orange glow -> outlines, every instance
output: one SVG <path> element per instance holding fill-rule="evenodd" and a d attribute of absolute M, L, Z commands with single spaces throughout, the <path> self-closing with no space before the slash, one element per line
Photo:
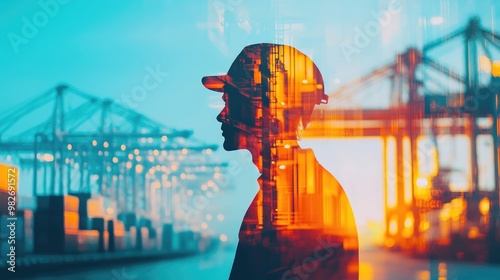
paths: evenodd
<path fill-rule="evenodd" d="M 492 71 L 492 64 L 489 58 L 488 57 L 483 55 L 483 56 L 480 57 L 479 64 L 481 71 L 488 73 L 491 73 Z"/>
<path fill-rule="evenodd" d="M 407 228 L 412 228 L 413 224 L 413 214 L 410 212 L 408 212 L 404 222 L 404 226 Z"/>
<path fill-rule="evenodd" d="M 494 61 L 492 65 L 492 68 L 491 72 L 494 77 L 500 77 L 500 61 Z"/>
<path fill-rule="evenodd" d="M 402 232 L 403 237 L 406 238 L 410 238 L 413 234 L 413 228 L 414 222 L 413 213 L 411 212 L 407 212 L 404 222 L 404 228 Z"/>
<path fill-rule="evenodd" d="M 439 216 L 441 221 L 445 221 L 444 222 L 449 220 L 451 215 L 450 210 L 450 204 L 446 203 L 443 208 L 440 212 Z"/>
<path fill-rule="evenodd" d="M 101 215 L 101 207 L 99 201 L 96 199 L 91 199 L 87 201 L 87 206 L 88 216 L 91 217 L 100 217 Z"/>
<path fill-rule="evenodd" d="M 396 217 L 392 217 L 392 218 L 389 223 L 389 234 L 393 236 L 397 234 L 398 230 L 398 226 L 397 222 Z"/>
<path fill-rule="evenodd" d="M 457 221 L 460 219 L 459 218 L 465 210 L 466 208 L 466 201 L 462 198 L 454 198 L 450 203 L 450 215 L 453 220 Z"/>
<path fill-rule="evenodd" d="M 360 262 L 359 265 L 359 275 L 359 279 L 367 280 L 371 280 L 375 278 L 374 277 L 373 267 L 370 263 Z M 358 269 L 358 268 L 354 268 L 354 269 Z"/>
<path fill-rule="evenodd" d="M 64 225 L 65 229 L 78 229 L 79 223 L 79 217 L 78 213 L 71 212 L 65 211 L 64 214 Z"/>
<path fill-rule="evenodd" d="M 397 162 L 395 151 L 396 147 L 395 138 L 391 136 L 392 137 L 387 137 L 386 150 L 386 171 L 387 197 L 387 206 L 391 208 L 396 206 L 397 189 L 396 184 L 397 186 L 397 177 L 395 176 L 396 172 L 396 160 Z"/>
<path fill-rule="evenodd" d="M 411 153 L 410 141 L 409 137 L 404 137 L 403 140 L 403 159 L 404 181 L 404 199 L 405 203 L 409 204 L 412 202 L 413 198 L 412 187 L 413 189 L 412 182 L 412 176 L 413 170 L 412 172 Z"/>
<path fill-rule="evenodd" d="M 137 164 L 135 168 L 135 170 L 137 173 L 141 173 L 143 170 L 143 166 L 141 164 Z"/>
<path fill-rule="evenodd" d="M 15 167 L 2 164 L 0 164 L 0 192 L 7 193 L 12 190 L 12 187 L 9 191 L 9 186 L 14 187 L 13 191 L 17 193 L 18 187 L 17 189 L 18 183 L 18 169 Z M 1 208 L 7 208 L 7 202 L 2 202 Z M 13 175 L 17 175 L 14 179 Z"/>
<path fill-rule="evenodd" d="M 419 228 L 420 232 L 424 232 L 428 230 L 430 227 L 430 223 L 427 221 L 421 221 L 420 224 Z"/>
<path fill-rule="evenodd" d="M 488 214 L 490 210 L 490 200 L 486 197 L 483 197 L 479 203 L 479 209 L 481 214 L 485 216 L 488 215 Z"/>
<path fill-rule="evenodd" d="M 389 248 L 392 248 L 395 244 L 395 240 L 392 238 L 389 237 L 385 239 L 384 245 Z"/>
<path fill-rule="evenodd" d="M 426 270 L 421 271 L 417 272 L 417 280 L 427 280 L 431 279 L 430 274 L 430 272 Z"/>
<path fill-rule="evenodd" d="M 468 236 L 468 238 L 471 239 L 475 239 L 479 237 L 480 237 L 480 232 L 478 228 L 479 227 L 473 226 L 469 229 Z"/>

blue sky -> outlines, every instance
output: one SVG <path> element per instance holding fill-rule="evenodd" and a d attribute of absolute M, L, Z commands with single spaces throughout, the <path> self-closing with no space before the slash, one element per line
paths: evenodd
<path fill-rule="evenodd" d="M 478 15 L 487 29 L 500 30 L 500 1 L 445 0 L 401 1 L 400 5 L 389 0 L 320 1 L 286 1 L 286 7 L 277 11 L 272 8 L 271 1 L 254 0 L 126 1 L 70 0 L 65 4 L 42 0 L 41 3 L 58 3 L 47 18 L 47 22 L 22 43 L 12 43 L 13 34 L 23 36 L 24 18 L 33 23 L 41 13 L 47 13 L 38 1 L 0 1 L 0 112 L 20 102 L 36 95 L 62 82 L 98 96 L 118 100 L 124 95 L 130 95 L 133 88 L 141 83 L 150 66 L 168 74 L 134 109 L 168 126 L 194 130 L 194 136 L 204 142 L 221 144 L 220 124 L 215 121 L 221 101 L 219 96 L 203 88 L 200 81 L 203 76 L 224 73 L 244 46 L 259 42 L 273 42 L 275 38 L 275 16 L 284 21 L 290 17 L 295 25 L 284 35 L 285 43 L 291 44 L 310 56 L 322 71 L 328 93 L 348 81 L 372 70 L 393 59 L 395 55 L 410 46 L 420 46 L 431 39 L 439 37 L 465 25 L 469 16 Z M 303 144 L 330 153 L 330 159 L 322 156 L 319 160 L 337 176 L 351 197 L 360 205 L 368 199 L 363 196 L 365 188 L 372 187 L 377 196 L 381 196 L 380 149 L 376 140 L 342 141 L 333 142 L 308 142 Z M 399 7 L 377 36 L 369 36 L 368 44 L 347 57 L 341 46 L 354 44 L 357 28 L 363 30 L 392 5 Z M 239 193 L 231 194 L 234 202 L 246 198 L 257 188 L 252 178 L 256 178 L 256 171 L 249 163 L 237 180 Z M 456 42 L 456 55 L 449 49 L 435 51 L 434 57 L 447 57 L 446 63 L 455 64 L 461 53 Z M 225 9 L 225 20 L 238 19 L 222 31 L 218 28 L 217 9 Z M 355 208 L 355 213 L 364 220 L 381 218 L 380 214 Z M 220 152 L 220 158 L 241 160 L 241 154 Z M 239 228 L 238 215 L 243 214 L 242 209 L 232 217 Z M 228 204 L 224 211 L 237 206 Z"/>
<path fill-rule="evenodd" d="M 217 112 L 208 106 L 214 99 L 213 94 L 206 92 L 199 82 L 202 76 L 225 72 L 238 52 L 247 44 L 274 41 L 275 35 L 271 1 L 220 0 L 224 5 L 227 15 L 246 19 L 251 27 L 249 32 L 235 25 L 211 41 L 208 34 L 215 29 L 216 0 L 192 1 L 87 1 L 67 0 L 67 4 L 59 4 L 58 9 L 27 43 L 19 43 L 17 54 L 9 37 L 10 32 L 22 36 L 23 16 L 33 23 L 33 16 L 44 9 L 35 1 L 0 1 L 0 66 L 0 83 L 3 101 L 0 105 L 0 112 L 63 81 L 87 92 L 117 100 L 124 94 L 129 94 L 134 86 L 140 84 L 148 66 L 168 72 L 168 77 L 141 102 L 136 109 L 159 121 L 178 127 L 193 129 L 198 137 L 211 142 L 220 142 L 219 134 L 213 132 L 219 126 L 212 121 Z M 341 48 L 342 43 L 352 44 L 356 28 L 362 29 L 373 19 L 373 15 L 387 10 L 392 1 L 310 1 L 296 1 L 286 1 L 288 7 L 277 12 L 282 17 L 292 15 L 301 26 L 288 33 L 289 42 L 312 57 L 324 74 L 327 91 L 333 91 L 336 87 L 393 59 L 395 54 L 412 45 L 420 46 L 425 42 L 463 26 L 470 15 L 480 15 L 486 27 L 499 27 L 492 15 L 500 8 L 500 3 L 493 1 L 401 1 L 401 12 L 393 16 L 387 27 L 383 27 L 380 36 L 370 37 L 368 45 L 346 59 Z M 443 23 L 435 26 L 429 24 L 431 17 L 443 16 Z M 227 47 L 225 52 L 218 45 L 223 41 Z"/>

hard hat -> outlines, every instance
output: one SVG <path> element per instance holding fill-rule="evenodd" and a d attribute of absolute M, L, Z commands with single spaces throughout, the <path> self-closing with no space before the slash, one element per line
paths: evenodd
<path fill-rule="evenodd" d="M 208 89 L 219 92 L 224 92 L 227 99 L 226 110 L 223 121 L 248 131 L 257 130 L 262 127 L 262 115 L 270 115 L 271 119 L 281 123 L 283 132 L 295 132 L 298 120 L 304 128 L 309 121 L 313 109 L 315 105 L 328 103 L 328 97 L 324 92 L 324 85 L 322 75 L 317 67 L 310 58 L 293 47 L 285 45 L 264 43 L 246 46 L 232 64 L 227 74 L 219 76 L 207 76 L 202 79 L 203 85 Z"/>

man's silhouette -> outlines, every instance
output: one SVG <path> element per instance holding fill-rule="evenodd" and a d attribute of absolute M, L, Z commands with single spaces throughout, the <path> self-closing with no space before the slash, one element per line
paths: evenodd
<path fill-rule="evenodd" d="M 333 176 L 316 161 L 314 154 L 310 149 L 301 149 L 297 142 L 308 123 L 315 105 L 327 103 L 329 98 L 324 93 L 324 83 L 320 72 L 311 59 L 293 47 L 273 44 L 258 44 L 245 47 L 233 63 L 226 75 L 204 77 L 202 83 L 209 89 L 223 93 L 225 107 L 217 117 L 223 132 L 225 150 L 248 149 L 252 155 L 253 162 L 261 173 L 259 180 L 260 189 L 247 211 L 240 230 L 238 247 L 229 279 L 358 279 L 358 243 L 355 222 L 351 207 L 343 189 Z"/>

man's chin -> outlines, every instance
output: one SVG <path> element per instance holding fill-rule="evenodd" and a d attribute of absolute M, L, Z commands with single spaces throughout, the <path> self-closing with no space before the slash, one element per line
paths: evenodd
<path fill-rule="evenodd" d="M 238 150 L 239 148 L 237 144 L 236 146 L 234 142 L 230 142 L 226 140 L 225 140 L 223 144 L 223 148 L 227 151 L 231 151 Z"/>

